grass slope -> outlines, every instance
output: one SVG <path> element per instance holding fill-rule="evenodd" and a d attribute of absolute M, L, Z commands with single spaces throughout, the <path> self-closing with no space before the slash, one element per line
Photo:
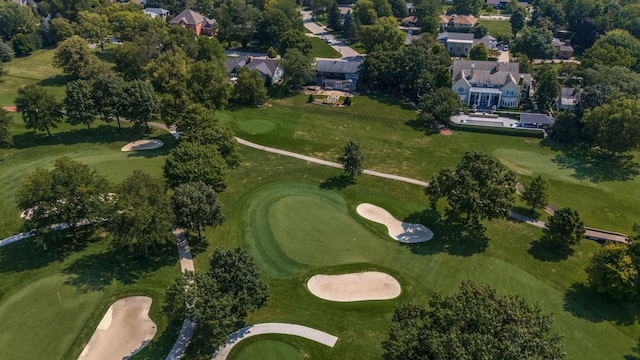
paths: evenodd
<path fill-rule="evenodd" d="M 235 359 L 240 360 L 251 360 L 255 359 L 268 360 L 301 360 L 305 359 L 298 349 L 286 343 L 272 340 L 265 340 L 256 342 L 246 347 L 239 352 Z"/>
<path fill-rule="evenodd" d="M 312 57 L 327 58 L 340 58 L 341 56 L 339 52 L 329 45 L 324 42 L 321 38 L 315 37 L 309 37 L 313 47 L 311 53 Z"/>

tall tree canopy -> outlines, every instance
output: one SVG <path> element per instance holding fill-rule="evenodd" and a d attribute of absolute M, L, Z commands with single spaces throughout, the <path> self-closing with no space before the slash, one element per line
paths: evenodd
<path fill-rule="evenodd" d="M 362 25 L 359 29 L 359 34 L 360 40 L 367 51 L 367 52 L 378 51 L 398 50 L 403 46 L 406 35 L 403 31 L 398 28 L 397 20 L 393 17 L 381 17 L 372 25 Z"/>
<path fill-rule="evenodd" d="M 85 124 L 90 131 L 91 125 L 95 119 L 96 115 L 96 109 L 91 92 L 91 88 L 87 82 L 83 80 L 77 80 L 67 84 L 65 93 L 66 95 L 63 102 L 66 112 L 67 122 L 73 125 Z"/>
<path fill-rule="evenodd" d="M 538 27 L 534 28 L 526 27 L 520 32 L 520 36 L 516 38 L 513 48 L 513 52 L 525 54 L 531 59 L 552 59 L 556 54 L 556 48 L 552 45 L 553 33 L 545 27 Z"/>
<path fill-rule="evenodd" d="M 586 110 L 583 117 L 583 121 L 585 129 L 593 141 L 593 145 L 605 150 L 613 154 L 628 152 L 640 147 L 640 100 L 623 98 L 615 98 L 609 102 L 596 107 L 591 110 Z"/>
<path fill-rule="evenodd" d="M 302 85 L 304 84 L 315 75 L 315 71 L 312 66 L 314 59 L 310 55 L 306 55 L 296 48 L 292 48 L 283 57 L 280 63 L 283 69 L 285 76 L 288 77 L 289 84 L 296 86 Z"/>
<path fill-rule="evenodd" d="M 82 77 L 86 72 L 98 59 L 91 51 L 87 42 L 78 36 L 73 36 L 60 43 L 53 57 L 53 66 L 62 69 L 64 73 L 77 77 Z"/>
<path fill-rule="evenodd" d="M 466 280 L 461 284 L 458 293 L 444 297 L 437 294 L 429 301 L 430 310 L 420 305 L 402 305 L 396 309 L 393 317 L 388 339 L 383 342 L 384 360 L 432 359 L 560 359 L 565 357 L 561 340 L 562 336 L 552 331 L 553 315 L 543 313 L 538 304 L 530 304 L 518 296 L 498 294 L 494 289 L 486 285 L 478 285 Z"/>
<path fill-rule="evenodd" d="M 585 234 L 585 228 L 577 211 L 570 208 L 563 208 L 557 210 L 548 220 L 544 229 L 541 241 L 552 247 L 563 250 L 567 250 L 571 248 L 571 246 L 578 244 Z"/>
<path fill-rule="evenodd" d="M 535 88 L 534 98 L 540 111 L 545 111 L 552 108 L 556 102 L 562 87 L 558 79 L 556 70 L 549 64 L 543 64 L 535 70 L 534 77 L 534 90 Z"/>
<path fill-rule="evenodd" d="M 224 159 L 217 150 L 216 145 L 207 145 L 191 142 L 186 142 L 182 141 L 171 150 L 165 161 L 163 169 L 165 179 L 171 188 L 174 188 L 181 184 L 198 181 L 201 181 L 210 186 L 218 193 L 222 192 L 226 187 L 225 183 L 228 170 L 227 164 Z"/>
<path fill-rule="evenodd" d="M 191 97 L 195 102 L 199 102 L 206 107 L 212 109 L 221 109 L 227 105 L 230 93 L 230 87 L 228 83 L 228 78 L 226 66 L 222 60 L 218 59 L 212 61 L 201 61 L 197 62 L 191 66 L 188 83 L 188 87 L 190 91 Z"/>
<path fill-rule="evenodd" d="M 133 254 L 145 256 L 150 252 L 156 251 L 173 242 L 173 235 L 171 231 L 174 219 L 171 209 L 171 201 L 165 190 L 164 183 L 139 170 L 135 170 L 133 174 L 122 182 L 118 188 L 117 193 L 116 210 L 109 222 L 109 229 L 113 239 L 112 244 L 114 248 L 126 250 Z"/>
<path fill-rule="evenodd" d="M 453 171 L 449 169 L 440 170 L 425 189 L 425 193 L 429 198 L 431 206 L 434 209 L 439 198 L 445 197 L 448 202 L 447 216 L 453 220 L 462 221 L 472 225 L 479 225 L 481 219 L 506 218 L 514 201 L 515 184 L 516 184 L 515 174 L 501 163 L 485 154 L 473 152 L 467 152 Z"/>
<path fill-rule="evenodd" d="M 634 251 L 631 251 L 628 245 L 624 244 L 605 244 L 604 246 L 596 250 L 590 260 L 589 264 L 585 270 L 588 275 L 589 284 L 595 288 L 598 292 L 606 294 L 615 299 L 632 298 L 637 295 L 638 290 L 639 270 L 640 264 L 637 257 L 633 256 Z M 633 249 L 637 251 L 637 244 Z"/>
<path fill-rule="evenodd" d="M 222 203 L 218 201 L 217 194 L 213 188 L 199 181 L 195 182 L 182 184 L 175 188 L 173 198 L 173 210 L 176 217 L 176 221 L 177 225 L 193 231 L 196 231 L 200 240 L 202 238 L 201 233 L 202 229 L 207 226 L 216 226 L 222 224 L 224 217 L 222 214 Z"/>
<path fill-rule="evenodd" d="M 12 143 L 12 138 L 11 134 L 9 130 L 9 126 L 11 122 L 11 113 L 4 109 L 0 108 L 0 148 L 10 146 Z"/>
<path fill-rule="evenodd" d="M 440 87 L 434 91 L 424 94 L 420 100 L 421 118 L 427 122 L 437 121 L 441 123 L 447 123 L 451 116 L 458 114 L 460 111 L 464 110 L 465 106 L 461 101 L 459 96 L 449 87 Z"/>
<path fill-rule="evenodd" d="M 543 208 L 547 206 L 548 200 L 548 186 L 549 188 L 548 180 L 539 175 L 540 176 L 535 177 L 524 190 L 522 194 L 522 199 L 531 207 L 531 211 L 533 211 L 537 208 Z"/>
<path fill-rule="evenodd" d="M 126 94 L 126 82 L 119 76 L 111 73 L 107 73 L 98 76 L 93 83 L 91 96 L 94 102 L 96 112 L 100 115 L 103 120 L 110 123 L 113 119 L 117 119 L 118 128 L 121 129 L 120 118 L 125 116 L 128 108 L 129 100 Z"/>
<path fill-rule="evenodd" d="M 453 5 L 448 12 L 451 14 L 466 15 L 472 15 L 477 17 L 481 8 L 484 3 L 483 0 L 453 0 Z"/>
<path fill-rule="evenodd" d="M 29 229 L 34 229 L 48 230 L 52 225 L 64 224 L 73 231 L 74 239 L 77 235 L 77 228 L 85 221 L 92 221 L 103 218 L 108 214 L 111 207 L 108 194 L 110 184 L 106 178 L 84 164 L 66 157 L 56 158 L 52 170 L 38 168 L 26 176 L 17 193 L 17 202 L 20 209 L 27 212 L 26 224 Z"/>
<path fill-rule="evenodd" d="M 261 74 L 255 69 L 249 69 L 245 67 L 241 67 L 237 74 L 237 80 L 232 92 L 232 97 L 234 102 L 241 105 L 247 105 L 254 106 L 263 104 L 267 99 L 267 90 Z"/>
<path fill-rule="evenodd" d="M 27 129 L 34 129 L 38 131 L 46 131 L 47 135 L 51 136 L 50 128 L 57 128 L 62 119 L 61 104 L 56 101 L 54 97 L 50 94 L 41 86 L 34 84 L 30 84 L 17 89 L 18 96 L 15 101 L 17 110 L 22 116 Z"/>

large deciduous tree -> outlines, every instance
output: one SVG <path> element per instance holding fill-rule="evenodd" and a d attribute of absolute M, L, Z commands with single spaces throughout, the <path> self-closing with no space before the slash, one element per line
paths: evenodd
<path fill-rule="evenodd" d="M 280 63 L 283 69 L 285 76 L 288 77 L 289 84 L 296 86 L 299 86 L 304 84 L 316 74 L 312 66 L 313 61 L 313 57 L 304 54 L 299 50 L 294 48 L 289 50 L 283 57 Z"/>
<path fill-rule="evenodd" d="M 230 91 L 226 66 L 222 60 L 218 59 L 212 61 L 203 61 L 197 62 L 191 66 L 188 83 L 192 99 L 211 109 L 222 109 L 228 102 Z"/>
<path fill-rule="evenodd" d="M 557 73 L 552 66 L 548 64 L 544 64 L 537 68 L 534 75 L 534 90 L 535 88 L 534 98 L 538 106 L 541 111 L 546 111 L 547 109 L 551 109 L 556 102 L 562 87 L 557 77 Z"/>
<path fill-rule="evenodd" d="M 381 17 L 372 25 L 362 25 L 359 29 L 359 36 L 361 41 L 367 52 L 378 51 L 389 51 L 398 50 L 403 46 L 406 36 L 404 32 L 398 28 L 398 24 L 396 19 L 392 17 Z"/>
<path fill-rule="evenodd" d="M 200 240 L 202 238 L 201 233 L 202 229 L 207 226 L 216 226 L 222 224 L 224 217 L 222 214 L 222 203 L 218 201 L 217 194 L 213 188 L 200 181 L 182 184 L 174 188 L 173 203 L 173 211 L 176 217 L 176 224 L 189 230 L 196 231 Z"/>
<path fill-rule="evenodd" d="M 632 298 L 637 295 L 638 280 L 640 280 L 638 269 L 638 264 L 634 264 L 634 260 L 627 244 L 606 244 L 596 251 L 591 258 L 589 264 L 585 270 L 587 272 L 589 284 L 594 287 L 597 291 L 608 295 L 615 299 Z"/>
<path fill-rule="evenodd" d="M 10 112 L 4 109 L 0 108 L 0 148 L 5 147 L 9 147 L 12 143 L 12 136 L 9 130 L 9 126 L 11 122 L 11 116 L 12 116 Z"/>
<path fill-rule="evenodd" d="M 89 130 L 91 130 L 91 126 L 97 114 L 95 105 L 91 93 L 91 89 L 88 83 L 83 80 L 77 80 L 67 84 L 65 98 L 63 102 L 66 112 L 67 122 L 73 125 L 86 125 Z"/>
<path fill-rule="evenodd" d="M 421 118 L 427 122 L 437 121 L 441 123 L 446 123 L 449 121 L 450 117 L 457 114 L 464 109 L 464 105 L 457 94 L 450 87 L 441 87 L 434 91 L 423 95 L 420 101 L 421 114 Z"/>
<path fill-rule="evenodd" d="M 77 228 L 84 222 L 90 222 L 105 217 L 111 207 L 108 194 L 110 184 L 106 178 L 84 164 L 66 157 L 56 159 L 52 170 L 37 169 L 26 176 L 17 193 L 17 202 L 20 209 L 26 212 L 27 216 L 26 225 L 30 228 L 45 230 L 56 224 L 63 224 L 72 230 L 74 238 L 77 238 Z"/>
<path fill-rule="evenodd" d="M 479 226 L 480 220 L 507 217 L 514 201 L 515 184 L 516 184 L 515 174 L 498 161 L 485 154 L 473 152 L 467 152 L 453 171 L 449 169 L 443 169 L 436 175 L 425 189 L 425 193 L 429 198 L 431 206 L 433 209 L 440 198 L 445 197 L 449 205 L 446 216 L 455 221 L 464 221 L 468 225 Z"/>
<path fill-rule="evenodd" d="M 148 130 L 148 121 L 153 120 L 157 115 L 159 111 L 159 104 L 157 96 L 152 85 L 148 82 L 140 80 L 135 80 L 125 84 L 124 93 L 128 100 L 127 108 L 124 113 L 125 117 L 132 122 L 140 126 L 144 125 Z"/>
<path fill-rule="evenodd" d="M 548 220 L 544 229 L 541 241 L 554 248 L 567 250 L 571 248 L 571 246 L 578 244 L 585 234 L 585 228 L 577 211 L 570 208 L 563 208 L 557 210 Z"/>
<path fill-rule="evenodd" d="M 106 73 L 97 77 L 93 83 L 91 96 L 94 102 L 97 114 L 101 116 L 104 121 L 111 122 L 113 119 L 117 119 L 118 129 L 121 129 L 120 118 L 125 116 L 128 106 L 129 100 L 125 92 L 126 83 L 120 76 L 110 73 Z"/>
<path fill-rule="evenodd" d="M 46 131 L 47 135 L 51 136 L 50 128 L 57 128 L 63 117 L 60 109 L 61 105 L 56 101 L 54 97 L 50 94 L 41 86 L 34 84 L 29 84 L 18 89 L 18 96 L 15 101 L 17 110 L 22 116 L 27 129 L 34 129 L 38 131 Z"/>
<path fill-rule="evenodd" d="M 360 146 L 351 140 L 345 145 L 344 151 L 341 155 L 338 160 L 343 166 L 344 173 L 348 175 L 351 180 L 356 176 L 361 175 L 363 170 L 363 161 L 364 159 L 362 155 Z"/>
<path fill-rule="evenodd" d="M 514 10 L 509 19 L 513 36 L 515 37 L 518 32 L 524 28 L 526 19 L 526 15 L 524 10 L 519 7 L 515 10 Z"/>
<path fill-rule="evenodd" d="M 487 60 L 489 55 L 489 51 L 485 45 L 481 42 L 479 42 L 479 43 L 473 46 L 470 51 L 469 54 L 470 59 L 475 60 L 485 61 Z"/>
<path fill-rule="evenodd" d="M 637 149 L 640 145 L 640 100 L 623 98 L 618 98 L 592 109 L 584 112 L 583 121 L 586 130 L 592 140 L 594 145 L 613 154 L 622 153 Z"/>
<path fill-rule="evenodd" d="M 478 16 L 481 8 L 484 3 L 482 0 L 453 0 L 453 5 L 449 11 L 449 13 L 453 14 L 464 15 L 469 15 Z"/>
<path fill-rule="evenodd" d="M 308 55 L 311 53 L 313 46 L 310 39 L 305 34 L 305 33 L 299 30 L 289 30 L 283 34 L 280 40 L 280 45 L 278 49 L 278 52 L 283 55 L 286 54 L 287 50 L 294 48 L 300 50 L 303 54 Z"/>
<path fill-rule="evenodd" d="M 101 50 L 104 51 L 104 46 L 111 31 L 111 25 L 107 16 L 105 15 L 87 11 L 82 11 L 78 13 L 78 30 L 81 35 L 82 36 L 89 41 L 96 43 L 100 46 Z"/>
<path fill-rule="evenodd" d="M 123 181 L 118 188 L 117 193 L 116 210 L 109 222 L 109 229 L 113 239 L 112 244 L 115 249 L 123 249 L 137 255 L 145 256 L 150 252 L 160 249 L 173 241 L 173 235 L 171 231 L 174 219 L 171 209 L 171 201 L 165 190 L 163 182 L 150 176 L 140 170 L 136 170 L 132 175 Z"/>
<path fill-rule="evenodd" d="M 166 305 L 164 309 L 170 320 L 177 323 L 182 322 L 185 318 L 197 320 L 198 325 L 195 335 L 195 339 L 215 349 L 226 342 L 229 334 L 243 327 L 246 315 L 266 305 L 269 295 L 267 286 L 261 281 L 259 269 L 250 257 L 240 249 L 230 251 L 217 248 L 210 260 L 211 270 L 205 274 L 201 272 L 196 274 L 189 272 L 178 277 L 175 283 L 168 288 L 165 297 Z"/>
<path fill-rule="evenodd" d="M 533 211 L 537 208 L 544 208 L 548 202 L 548 181 L 540 175 L 533 179 L 529 185 L 525 188 L 522 194 L 522 198 L 527 205 L 531 206 L 531 211 Z"/>
<path fill-rule="evenodd" d="M 33 12 L 29 6 L 24 6 L 12 1 L 2 1 L 0 4 L 0 39 L 7 41 L 11 40 L 15 36 L 19 34 L 27 35 L 35 33 L 38 27 L 38 22 Z"/>
<path fill-rule="evenodd" d="M 387 340 L 383 342 L 384 360 L 427 359 L 561 359 L 565 357 L 561 340 L 562 336 L 552 331 L 553 315 L 543 313 L 538 304 L 528 304 L 521 296 L 501 295 L 488 285 L 479 285 L 466 281 L 461 284 L 458 293 L 444 297 L 436 294 L 429 302 L 429 311 L 424 306 L 407 304 L 396 308 Z"/>
<path fill-rule="evenodd" d="M 53 66 L 62 69 L 64 73 L 77 77 L 81 77 L 85 74 L 86 70 L 99 60 L 91 51 L 86 41 L 78 36 L 73 36 L 60 43 L 53 57 Z"/>
<path fill-rule="evenodd" d="M 521 32 L 519 37 L 514 41 L 513 52 L 525 54 L 531 59 L 550 59 L 554 57 L 556 53 L 556 48 L 552 45 L 553 33 L 545 27 L 539 27 L 533 28 L 529 27 L 525 27 Z"/>
<path fill-rule="evenodd" d="M 237 80 L 232 92 L 232 98 L 236 104 L 254 106 L 263 104 L 267 99 L 267 90 L 261 74 L 256 70 L 251 70 L 245 67 L 241 67 L 237 74 Z"/>
<path fill-rule="evenodd" d="M 226 187 L 226 178 L 228 171 L 228 166 L 224 159 L 220 154 L 215 145 L 205 145 L 193 142 L 179 142 L 170 152 L 166 159 L 163 169 L 165 179 L 171 188 L 174 188 L 181 184 L 198 181 L 201 181 L 210 186 L 218 193 L 222 192 Z"/>

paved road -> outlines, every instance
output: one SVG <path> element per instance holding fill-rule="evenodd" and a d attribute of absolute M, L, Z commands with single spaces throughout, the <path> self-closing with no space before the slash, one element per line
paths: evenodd
<path fill-rule="evenodd" d="M 350 60 L 361 59 L 365 56 L 360 54 L 347 45 L 342 39 L 338 39 L 333 35 L 329 33 L 326 27 L 318 25 L 312 20 L 312 11 L 300 11 L 303 16 L 303 22 L 305 27 L 313 33 L 306 35 L 316 37 L 326 38 L 330 39 L 332 42 L 331 46 L 340 53 L 342 58 Z"/>
<path fill-rule="evenodd" d="M 263 323 L 261 324 L 251 325 L 237 331 L 230 335 L 228 343 L 224 346 L 218 349 L 213 356 L 212 360 L 225 360 L 233 347 L 246 338 L 253 336 L 265 334 L 281 334 L 298 336 L 306 338 L 330 347 L 334 347 L 335 343 L 337 342 L 338 338 L 327 333 L 308 327 L 299 325 L 282 323 Z"/>

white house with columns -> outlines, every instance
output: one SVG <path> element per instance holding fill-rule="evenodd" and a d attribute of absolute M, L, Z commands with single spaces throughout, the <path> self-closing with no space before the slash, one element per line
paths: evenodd
<path fill-rule="evenodd" d="M 519 74 L 519 64 L 515 62 L 504 63 L 493 61 L 455 60 L 451 68 L 452 74 L 452 90 L 460 97 L 461 101 L 471 107 L 475 107 L 479 109 L 490 109 L 494 107 L 510 108 L 518 106 L 521 100 L 527 97 L 531 88 L 531 74 Z"/>

